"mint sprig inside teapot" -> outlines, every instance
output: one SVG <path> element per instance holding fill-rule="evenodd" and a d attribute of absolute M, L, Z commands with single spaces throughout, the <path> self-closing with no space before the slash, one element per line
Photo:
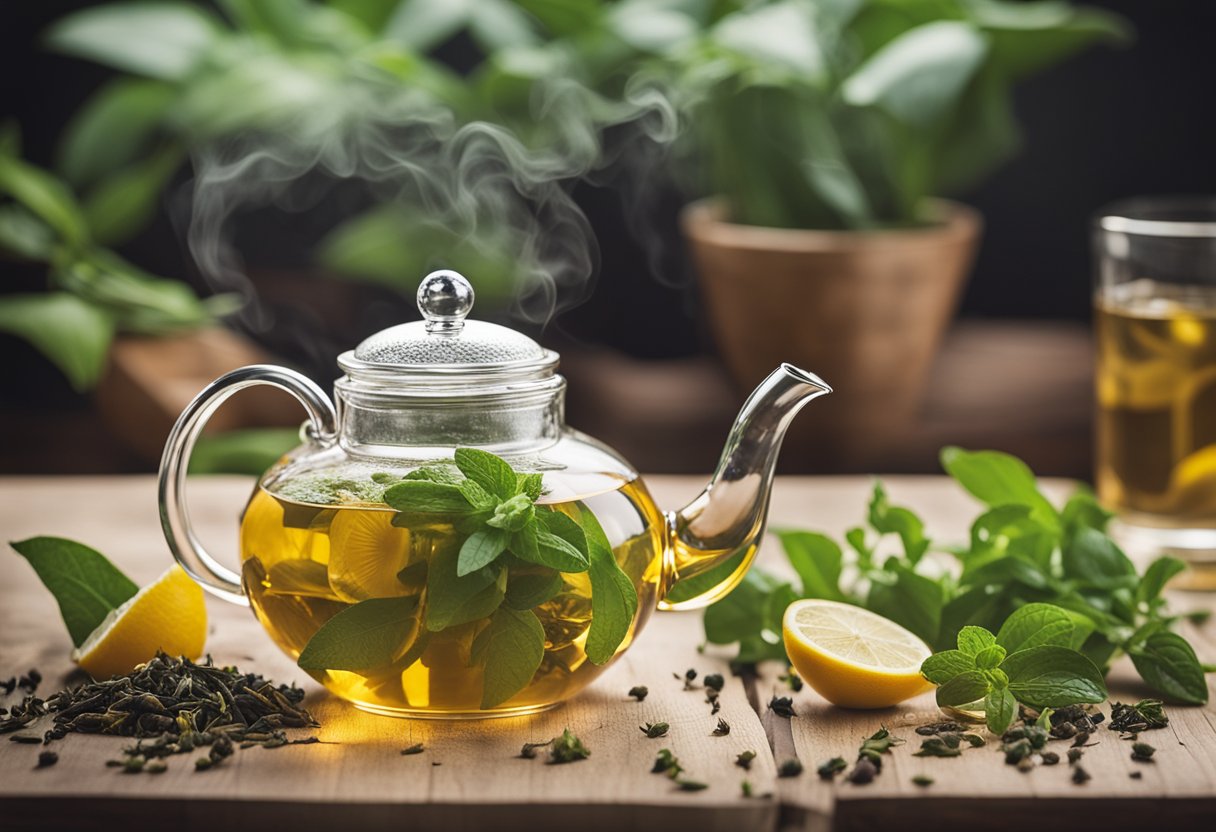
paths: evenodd
<path fill-rule="evenodd" d="M 384 491 L 384 502 L 402 514 L 393 521 L 398 525 L 408 525 L 416 514 L 449 514 L 460 530 L 468 535 L 461 547 L 457 561 L 456 575 L 462 577 L 492 564 L 507 551 L 524 561 L 570 573 L 585 572 L 590 568 L 590 557 L 586 536 L 579 524 L 566 515 L 556 511 L 536 511 L 535 502 L 541 495 L 541 474 L 517 474 L 504 460 L 489 452 L 472 448 L 460 448 L 455 451 L 456 467 L 465 479 L 457 479 L 448 467 L 430 466 L 418 469 Z"/>

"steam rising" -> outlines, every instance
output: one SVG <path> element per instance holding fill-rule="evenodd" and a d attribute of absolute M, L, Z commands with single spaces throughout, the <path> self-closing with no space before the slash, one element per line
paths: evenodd
<path fill-rule="evenodd" d="M 512 257 L 520 277 L 508 313 L 516 322 L 542 325 L 560 311 L 578 304 L 590 293 L 600 254 L 587 219 L 570 196 L 577 182 L 604 175 L 628 157 L 658 162 L 654 147 L 666 147 L 676 136 L 676 116 L 665 96 L 652 86 L 629 85 L 620 101 L 609 101 L 571 79 L 557 78 L 534 87 L 526 140 L 500 125 L 483 122 L 461 123 L 450 109 L 421 92 L 388 85 L 348 84 L 321 96 L 314 108 L 291 107 L 292 115 L 272 128 L 214 144 L 195 154 L 192 213 L 187 236 L 193 258 L 214 289 L 241 292 L 252 301 L 255 293 L 233 242 L 233 227 L 245 211 L 270 206 L 290 213 L 304 211 L 335 199 L 354 182 L 364 188 L 371 204 L 398 203 L 424 223 L 471 246 L 491 247 Z M 258 330 L 269 324 L 255 302 L 247 307 L 245 323 Z M 422 275 L 401 274 L 403 285 Z M 631 154 L 641 145 L 650 151 Z"/>

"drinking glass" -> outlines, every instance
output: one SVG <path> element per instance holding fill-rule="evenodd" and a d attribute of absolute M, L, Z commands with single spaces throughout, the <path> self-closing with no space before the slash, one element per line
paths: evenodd
<path fill-rule="evenodd" d="M 1192 584 L 1216 588 L 1216 197 L 1155 197 L 1133 199 L 1109 206 L 1095 221 L 1093 239 L 1095 254 L 1096 403 L 1096 479 L 1099 498 L 1118 515 L 1116 534 L 1133 546 L 1144 545 L 1178 554 L 1192 563 Z"/>

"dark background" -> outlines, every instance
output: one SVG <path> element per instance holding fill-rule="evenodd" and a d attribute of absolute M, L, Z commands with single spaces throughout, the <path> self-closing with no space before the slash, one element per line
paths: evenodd
<path fill-rule="evenodd" d="M 1097 48 L 1017 87 L 1015 100 L 1025 142 L 1022 154 L 976 190 L 958 196 L 983 211 L 986 222 L 983 244 L 959 314 L 969 318 L 1088 319 L 1090 267 L 1087 221 L 1102 204 L 1139 193 L 1216 193 L 1216 110 L 1213 106 L 1216 69 L 1211 40 L 1216 28 L 1216 3 L 1199 0 L 1098 0 L 1092 3 L 1126 15 L 1137 29 L 1137 42 L 1128 49 Z M 597 231 L 603 262 L 591 300 L 555 320 L 545 338 L 563 344 L 605 345 L 639 358 L 669 358 L 713 351 L 699 318 L 695 287 L 676 229 L 677 194 L 662 195 L 644 211 L 663 245 L 647 251 L 627 230 L 620 198 L 607 190 L 582 186 L 576 194 Z M 28 159 L 49 166 L 59 131 L 84 98 L 112 74 L 98 66 L 43 51 L 37 35 L 49 23 L 72 9 L 91 4 L 78 0 L 0 1 L 0 114 L 21 124 Z M 87 401 L 72 393 L 56 371 L 27 345 L 0 334 L 0 378 L 5 408 L 87 408 Z M 193 279 L 180 233 L 165 215 L 123 252 L 153 272 Z M 410 312 L 411 303 L 386 299 L 372 317 L 355 325 L 369 332 Z M 333 379 L 332 365 L 295 354 L 290 343 L 269 345 L 321 380 Z M 42 275 L 6 265 L 1 291 L 37 289 Z M 469 45 L 458 42 L 446 46 L 441 57 L 458 66 L 469 59 Z M 291 249 L 299 233 L 281 220 L 282 249 Z M 313 357 L 354 345 L 349 341 L 311 349 Z M 296 333 L 309 331 L 306 320 L 294 322 Z M 288 264 L 299 254 L 284 251 L 280 262 Z"/>

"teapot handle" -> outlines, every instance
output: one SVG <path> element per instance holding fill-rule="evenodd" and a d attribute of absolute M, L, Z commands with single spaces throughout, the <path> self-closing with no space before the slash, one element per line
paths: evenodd
<path fill-rule="evenodd" d="M 218 562 L 205 550 L 194 532 L 185 498 L 185 485 L 188 461 L 196 441 L 210 416 L 231 396 L 242 389 L 261 384 L 273 386 L 292 394 L 308 411 L 309 421 L 304 429 L 310 441 L 324 447 L 335 443 L 337 418 L 329 397 L 313 382 L 296 371 L 270 365 L 251 365 L 231 371 L 212 382 L 182 412 L 168 437 L 160 467 L 158 487 L 161 524 L 166 541 L 177 562 L 206 590 L 225 600 L 242 605 L 249 605 L 238 574 Z"/>

